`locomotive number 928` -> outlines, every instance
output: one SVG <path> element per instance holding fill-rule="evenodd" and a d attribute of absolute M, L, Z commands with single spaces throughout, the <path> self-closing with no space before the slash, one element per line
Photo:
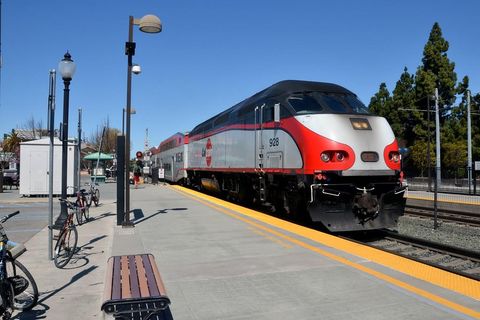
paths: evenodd
<path fill-rule="evenodd" d="M 187 134 L 178 133 L 162 142 L 152 157 L 155 165 L 164 168 L 166 180 L 179 182 L 222 195 L 235 201 L 273 204 L 278 212 L 320 222 L 332 232 L 377 229 L 396 226 L 398 218 L 404 212 L 406 188 L 403 184 L 398 146 L 392 130 L 385 118 L 374 115 L 358 99 L 355 94 L 338 85 L 319 82 L 287 80 L 274 84 L 197 126 Z"/>

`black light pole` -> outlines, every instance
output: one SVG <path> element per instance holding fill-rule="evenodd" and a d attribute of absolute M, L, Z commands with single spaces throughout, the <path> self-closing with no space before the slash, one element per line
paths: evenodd
<path fill-rule="evenodd" d="M 428 178 L 428 192 L 431 192 L 431 163 L 430 144 L 431 139 L 430 136 L 431 136 L 430 129 L 430 94 L 427 98 L 427 147 L 427 158 Z"/>
<path fill-rule="evenodd" d="M 134 226 L 130 220 L 130 190 L 129 179 L 130 149 L 131 103 L 131 89 L 132 69 L 133 63 L 132 59 L 135 54 L 135 49 L 136 45 L 133 41 L 133 25 L 139 25 L 139 29 L 143 32 L 150 33 L 157 33 L 161 32 L 162 28 L 161 22 L 159 18 L 153 15 L 146 15 L 140 19 L 136 19 L 132 16 L 129 17 L 129 27 L 128 42 L 126 42 L 125 53 L 128 57 L 127 82 L 127 97 L 125 114 L 126 112 L 126 126 L 125 149 L 125 186 L 125 214 L 123 226 Z"/>
<path fill-rule="evenodd" d="M 72 80 L 76 67 L 68 51 L 67 51 L 63 58 L 59 64 L 59 70 L 63 80 L 64 84 L 63 118 L 62 127 L 62 168 L 61 191 L 61 199 L 66 200 L 67 196 L 67 182 L 68 150 L 68 126 L 69 104 L 70 81 Z M 62 202 L 61 211 L 61 215 L 65 216 L 67 213 L 67 208 L 65 202 Z"/>

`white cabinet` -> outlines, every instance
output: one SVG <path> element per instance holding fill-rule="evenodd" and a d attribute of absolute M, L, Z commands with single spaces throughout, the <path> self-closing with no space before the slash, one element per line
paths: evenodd
<path fill-rule="evenodd" d="M 49 191 L 50 138 L 46 138 L 20 143 L 20 182 L 19 193 L 22 195 L 48 195 Z M 61 195 L 61 182 L 62 170 L 61 166 L 62 160 L 62 142 L 55 137 L 54 142 L 53 169 L 53 195 Z M 75 190 L 76 170 L 75 166 L 77 154 L 75 143 L 69 142 L 68 145 L 67 170 L 67 195 L 73 195 Z"/>

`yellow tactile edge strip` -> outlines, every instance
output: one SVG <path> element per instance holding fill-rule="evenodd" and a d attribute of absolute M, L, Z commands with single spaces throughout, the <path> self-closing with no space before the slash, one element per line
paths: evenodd
<path fill-rule="evenodd" d="M 480 206 L 480 203 L 471 201 L 452 200 L 450 199 L 437 199 L 438 202 L 446 203 L 459 204 L 464 204 L 469 205 Z M 434 202 L 433 195 L 432 198 L 412 195 L 406 195 L 407 199 L 418 200 L 422 200 Z"/>
<path fill-rule="evenodd" d="M 471 309 L 446 299 L 382 273 L 331 253 L 276 231 L 235 214 L 238 213 L 330 247 L 364 258 L 379 264 L 433 284 L 456 292 L 480 301 L 480 282 L 460 276 L 420 263 L 375 249 L 342 239 L 328 234 L 313 230 L 249 209 L 188 189 L 177 186 L 173 188 L 213 208 L 256 227 L 310 250 L 328 257 L 334 260 L 357 269 L 435 302 L 472 317 L 480 319 L 480 312 Z M 235 212 L 226 211 L 210 203 L 229 209 Z"/>

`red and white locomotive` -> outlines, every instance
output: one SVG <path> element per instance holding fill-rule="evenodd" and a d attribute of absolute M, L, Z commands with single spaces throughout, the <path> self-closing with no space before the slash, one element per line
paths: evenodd
<path fill-rule="evenodd" d="M 327 83 L 288 80 L 277 83 L 198 125 L 188 135 L 178 134 L 161 143 L 160 152 L 153 156 L 158 166 L 164 166 L 166 178 L 174 182 L 181 181 L 243 202 L 267 202 L 274 205 L 277 211 L 293 215 L 304 215 L 321 223 L 333 232 L 377 229 L 395 226 L 399 216 L 403 214 L 405 203 L 404 193 L 406 189 L 401 180 L 400 156 L 396 140 L 391 128 L 385 118 L 371 114 L 352 92 L 338 85 Z M 171 148 L 164 147 L 170 142 Z"/>

